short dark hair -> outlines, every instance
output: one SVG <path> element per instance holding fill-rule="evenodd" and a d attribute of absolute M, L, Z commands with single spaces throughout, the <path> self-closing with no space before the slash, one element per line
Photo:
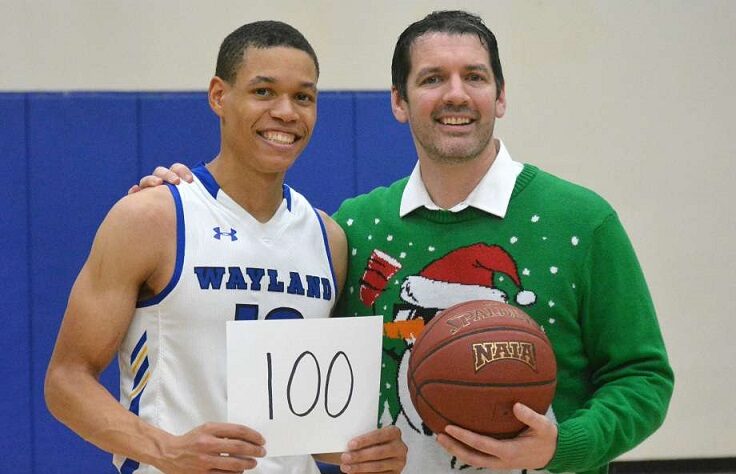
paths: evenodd
<path fill-rule="evenodd" d="M 453 10 L 451 11 L 435 11 L 406 28 L 398 38 L 394 51 L 392 63 L 392 84 L 397 90 L 402 99 L 407 100 L 407 82 L 409 73 L 411 69 L 411 48 L 415 40 L 422 35 L 433 32 L 462 35 L 467 34 L 475 34 L 489 53 L 490 63 L 495 80 L 498 95 L 504 87 L 504 79 L 496 39 L 491 30 L 487 28 L 480 17 L 464 11 Z"/>
<path fill-rule="evenodd" d="M 313 60 L 319 77 L 319 66 L 316 54 L 306 38 L 295 28 L 285 23 L 278 21 L 259 21 L 243 25 L 228 35 L 221 44 L 217 60 L 215 75 L 232 85 L 236 80 L 238 71 L 245 59 L 245 52 L 248 47 L 262 48 L 281 47 L 291 47 L 306 52 Z"/>

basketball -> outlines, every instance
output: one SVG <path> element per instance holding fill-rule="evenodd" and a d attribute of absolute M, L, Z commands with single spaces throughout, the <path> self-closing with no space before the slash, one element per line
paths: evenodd
<path fill-rule="evenodd" d="M 439 313 L 429 322 L 415 342 L 409 361 L 407 376 L 410 395 L 415 408 L 427 427 L 435 433 L 441 433 L 448 424 L 456 425 L 478 433 L 498 438 L 512 438 L 526 427 L 513 414 L 512 407 L 518 401 L 544 415 L 552 401 L 556 385 L 556 361 L 550 342 L 538 324 L 523 311 L 506 303 L 484 300 L 476 300 L 457 304 Z"/>

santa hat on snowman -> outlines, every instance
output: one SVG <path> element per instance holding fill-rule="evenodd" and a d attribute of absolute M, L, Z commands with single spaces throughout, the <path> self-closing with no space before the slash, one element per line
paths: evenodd
<path fill-rule="evenodd" d="M 456 304 L 471 300 L 483 299 L 508 302 L 509 298 L 506 292 L 494 287 L 494 273 L 499 272 L 507 274 L 519 289 L 514 299 L 519 306 L 529 306 L 536 302 L 536 294 L 531 291 L 523 289 L 516 264 L 511 256 L 502 247 L 480 243 L 456 249 L 428 265 L 417 275 L 407 277 L 402 285 L 401 292 L 402 299 L 418 307 L 444 309 Z"/>

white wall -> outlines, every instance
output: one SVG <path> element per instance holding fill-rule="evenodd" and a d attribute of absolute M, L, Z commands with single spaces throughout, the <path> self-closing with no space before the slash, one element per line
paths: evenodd
<path fill-rule="evenodd" d="M 0 91 L 61 90 L 204 90 L 212 73 L 220 40 L 238 25 L 258 19 L 280 19 L 295 25 L 311 40 L 322 62 L 321 89 L 386 90 L 390 83 L 390 57 L 395 39 L 404 27 L 433 9 L 461 7 L 481 14 L 498 36 L 511 109 L 498 128 L 516 160 L 531 162 L 599 191 L 620 211 L 647 274 L 677 378 L 675 393 L 666 424 L 651 438 L 625 458 L 648 459 L 736 456 L 736 410 L 733 405 L 735 381 L 733 336 L 736 332 L 736 220 L 734 213 L 736 166 L 736 127 L 731 113 L 736 110 L 736 1 L 466 1 L 444 2 L 259 0 L 255 1 L 139 0 L 0 0 Z"/>

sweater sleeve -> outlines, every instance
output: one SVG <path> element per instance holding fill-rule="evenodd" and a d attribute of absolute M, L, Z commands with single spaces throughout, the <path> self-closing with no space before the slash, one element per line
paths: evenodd
<path fill-rule="evenodd" d="M 580 303 L 579 318 L 588 371 L 581 375 L 589 378 L 593 393 L 584 405 L 559 423 L 557 452 L 546 469 L 554 472 L 591 470 L 604 465 L 637 445 L 655 431 L 663 422 L 672 393 L 674 379 L 648 288 L 632 246 L 618 218 L 614 212 L 594 231 L 592 243 L 583 268 L 587 280 L 586 289 Z"/>

